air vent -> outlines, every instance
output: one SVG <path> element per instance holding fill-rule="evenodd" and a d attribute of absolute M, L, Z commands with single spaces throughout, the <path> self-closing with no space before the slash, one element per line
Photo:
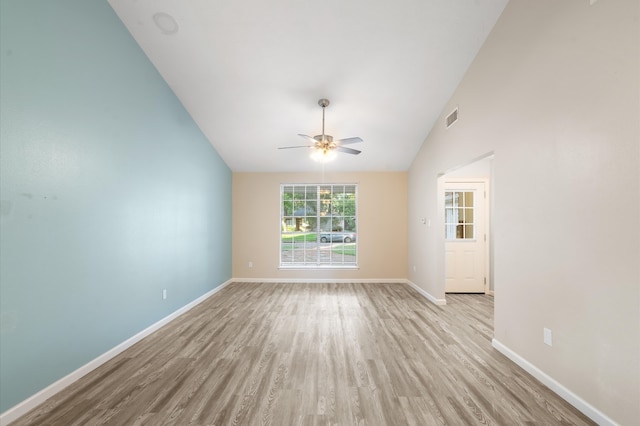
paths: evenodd
<path fill-rule="evenodd" d="M 448 128 L 452 126 L 458 119 L 458 109 L 457 107 L 447 116 L 446 121 L 446 127 Z"/>

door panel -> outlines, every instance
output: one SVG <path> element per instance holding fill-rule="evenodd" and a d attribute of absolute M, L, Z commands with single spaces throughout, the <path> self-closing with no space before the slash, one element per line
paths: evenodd
<path fill-rule="evenodd" d="M 446 292 L 485 293 L 485 257 L 486 253 L 485 230 L 485 193 L 484 182 L 457 183 L 445 182 L 445 262 Z"/>

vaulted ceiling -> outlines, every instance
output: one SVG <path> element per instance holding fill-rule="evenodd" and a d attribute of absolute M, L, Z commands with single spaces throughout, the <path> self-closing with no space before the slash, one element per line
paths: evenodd
<path fill-rule="evenodd" d="M 269 0 L 108 0 L 122 21 L 217 151 L 232 170 L 239 172 L 276 172 L 317 170 L 318 165 L 310 159 L 308 149 L 277 150 L 282 146 L 307 144 L 296 134 L 318 135 L 322 129 L 322 110 L 317 101 L 327 97 L 331 102 L 326 111 L 326 132 L 338 139 L 359 135 L 365 142 L 349 146 L 363 151 L 360 155 L 339 154 L 326 168 L 333 171 L 402 171 L 406 170 L 504 8 L 508 0 Z"/>

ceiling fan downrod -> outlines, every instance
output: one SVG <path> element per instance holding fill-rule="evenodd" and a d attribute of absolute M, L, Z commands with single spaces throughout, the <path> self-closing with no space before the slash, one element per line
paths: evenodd
<path fill-rule="evenodd" d="M 326 141 L 325 140 L 325 109 L 330 103 L 331 102 L 327 99 L 323 98 L 318 101 L 319 106 L 323 107 L 322 108 L 322 142 Z"/>

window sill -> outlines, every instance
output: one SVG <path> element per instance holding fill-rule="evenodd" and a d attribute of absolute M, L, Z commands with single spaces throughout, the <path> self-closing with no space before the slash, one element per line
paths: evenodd
<path fill-rule="evenodd" d="M 280 265 L 278 269 L 283 270 L 355 270 L 359 269 L 359 265 Z"/>

